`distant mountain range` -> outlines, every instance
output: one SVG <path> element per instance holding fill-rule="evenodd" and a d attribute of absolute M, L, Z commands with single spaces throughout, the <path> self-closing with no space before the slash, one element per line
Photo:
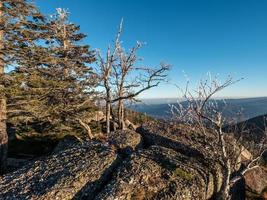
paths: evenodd
<path fill-rule="evenodd" d="M 266 130 L 267 120 L 267 115 L 262 115 L 255 117 L 245 121 L 240 122 L 236 124 L 224 127 L 224 131 L 230 133 L 234 133 L 235 138 L 239 140 L 239 142 L 249 150 L 252 154 L 257 155 L 262 152 L 262 150 L 267 148 L 267 134 Z"/>
<path fill-rule="evenodd" d="M 251 98 L 229 99 L 217 99 L 218 105 L 223 111 L 224 115 L 230 118 L 235 118 L 237 122 L 244 121 L 257 116 L 267 114 L 267 97 L 259 97 L 255 98 Z M 171 118 L 170 105 L 177 105 L 177 99 L 172 99 L 145 99 L 140 103 L 129 105 L 129 108 L 138 112 L 144 113 L 150 116 L 157 118 Z M 225 100 L 227 106 L 223 105 Z M 239 112 L 242 115 L 238 115 Z"/>

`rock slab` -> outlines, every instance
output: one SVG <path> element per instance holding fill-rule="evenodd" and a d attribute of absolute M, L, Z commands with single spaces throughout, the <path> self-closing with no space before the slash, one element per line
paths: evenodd
<path fill-rule="evenodd" d="M 98 190 L 101 188 L 103 183 L 107 180 L 110 173 L 117 162 L 118 158 L 116 153 L 108 147 L 102 144 L 91 141 L 86 141 L 81 144 L 78 144 L 69 149 L 64 150 L 29 164 L 14 172 L 6 175 L 0 178 L 0 200 L 14 200 L 12 199 L 21 200 L 30 199 L 34 200 L 57 199 L 79 199 L 84 198 L 89 199 L 93 199 Z"/>
<path fill-rule="evenodd" d="M 205 174 L 203 174 L 197 169 L 197 165 L 181 154 L 167 148 L 156 146 L 152 146 L 147 149 L 136 152 L 118 168 L 117 172 L 109 183 L 99 194 L 96 198 L 96 200 L 145 200 L 185 200 L 189 199 L 202 200 L 206 199 L 206 189 Z"/>

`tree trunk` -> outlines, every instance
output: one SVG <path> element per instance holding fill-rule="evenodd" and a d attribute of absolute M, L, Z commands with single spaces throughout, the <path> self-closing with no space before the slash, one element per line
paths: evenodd
<path fill-rule="evenodd" d="M 94 137 L 91 130 L 90 126 L 84 122 L 80 119 L 78 119 L 78 121 L 80 124 L 82 126 L 86 129 L 88 136 L 90 139 L 93 139 Z"/>
<path fill-rule="evenodd" d="M 118 107 L 118 118 L 119 128 L 122 130 L 126 129 L 125 128 L 124 113 L 124 107 L 123 100 L 119 100 Z"/>
<path fill-rule="evenodd" d="M 8 139 L 6 128 L 6 101 L 4 93 L 0 94 L 0 174 L 3 174 L 6 168 L 7 151 Z M 5 64 L 4 59 L 4 55 L 2 51 L 4 47 L 4 30 L 0 30 L 0 76 L 3 76 L 4 74 L 4 70 Z M 0 23 L 2 26 L 3 22 L 3 11 L 2 13 L 3 4 L 4 3 L 0 2 Z M 4 85 L 0 85 L 0 90 L 4 89 Z"/>
<path fill-rule="evenodd" d="M 224 137 L 224 134 L 220 126 L 219 135 L 220 142 L 222 153 L 222 159 L 225 164 L 223 171 L 223 179 L 221 189 L 219 193 L 219 199 L 226 200 L 230 199 L 230 185 L 231 167 L 230 160 L 229 160 L 226 149 L 226 145 Z"/>
<path fill-rule="evenodd" d="M 106 133 L 109 134 L 110 132 L 110 118 L 111 106 L 110 101 L 107 101 L 106 104 Z"/>
<path fill-rule="evenodd" d="M 231 169 L 230 162 L 228 158 L 227 161 L 223 161 L 226 162 L 226 165 L 223 170 L 223 177 L 222 184 L 219 194 L 218 199 L 221 200 L 229 200 L 230 198 L 230 183 Z"/>
<path fill-rule="evenodd" d="M 110 124 L 111 108 L 111 99 L 110 90 L 107 86 L 106 88 L 106 92 L 107 96 L 106 101 L 106 133 L 109 134 L 110 132 Z"/>

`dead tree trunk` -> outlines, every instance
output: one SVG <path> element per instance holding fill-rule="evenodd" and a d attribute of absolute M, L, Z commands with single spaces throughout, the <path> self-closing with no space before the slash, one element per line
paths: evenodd
<path fill-rule="evenodd" d="M 7 149 L 8 141 L 8 137 L 6 129 L 6 101 L 5 96 L 3 92 L 1 92 L 0 97 L 0 174 L 4 173 L 6 167 Z M 4 74 L 4 68 L 5 66 L 3 48 L 4 50 L 4 30 L 0 30 L 0 76 L 3 76 Z M 3 4 L 4 3 L 0 2 L 0 21 L 1 27 L 3 24 L 3 14 L 2 7 L 3 9 Z M 0 90 L 2 90 L 4 89 L 4 85 L 0 85 Z"/>
<path fill-rule="evenodd" d="M 93 139 L 94 137 L 91 130 L 90 126 L 84 122 L 80 119 L 78 119 L 78 121 L 80 124 L 82 126 L 86 129 L 88 136 L 90 139 Z"/>
<path fill-rule="evenodd" d="M 106 133 L 109 134 L 110 132 L 110 119 L 111 105 L 109 101 L 107 101 L 106 104 Z"/>
<path fill-rule="evenodd" d="M 230 183 L 231 171 L 231 167 L 229 159 L 225 159 L 226 165 L 223 171 L 224 171 L 224 175 L 222 185 L 221 194 L 220 192 L 221 196 L 221 199 L 226 200 L 228 200 L 230 197 Z"/>
<path fill-rule="evenodd" d="M 119 100 L 118 105 L 118 118 L 119 128 L 122 130 L 126 129 L 125 128 L 124 113 L 124 104 L 123 100 Z"/>
<path fill-rule="evenodd" d="M 110 90 L 107 86 L 106 89 L 107 97 L 106 102 L 106 133 L 109 134 L 110 132 L 110 125 L 111 109 L 111 99 Z"/>
<path fill-rule="evenodd" d="M 223 173 L 223 178 L 222 183 L 221 190 L 219 193 L 219 198 L 225 200 L 229 199 L 230 195 L 230 187 L 231 169 L 231 164 L 229 158 L 229 157 L 227 154 L 226 147 L 226 143 L 224 138 L 224 134 L 222 130 L 222 126 L 220 126 L 219 131 L 219 137 L 222 154 L 222 159 L 225 165 L 224 164 Z"/>

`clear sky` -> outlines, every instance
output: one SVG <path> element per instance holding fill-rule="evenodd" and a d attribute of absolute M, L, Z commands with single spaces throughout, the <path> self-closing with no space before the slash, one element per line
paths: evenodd
<path fill-rule="evenodd" d="M 145 59 L 145 64 L 154 66 L 164 61 L 173 65 L 169 77 L 170 81 L 182 86 L 185 81 L 183 70 L 190 78 L 191 84 L 195 85 L 200 78 L 205 76 L 208 71 L 214 74 L 219 74 L 222 81 L 226 75 L 231 75 L 236 78 L 245 78 L 241 81 L 218 95 L 228 97 L 244 97 L 267 96 L 267 0 L 36 0 L 38 7 L 46 14 L 52 14 L 57 7 L 68 8 L 71 14 L 71 21 L 80 25 L 82 31 L 89 36 L 84 42 L 103 51 L 114 38 L 120 19 L 124 18 L 124 31 L 122 39 L 126 47 L 133 45 L 137 40 L 148 43 L 139 54 Z M 142 95 L 147 98 L 156 97 L 177 97 L 177 91 L 174 86 L 165 84 Z"/>

